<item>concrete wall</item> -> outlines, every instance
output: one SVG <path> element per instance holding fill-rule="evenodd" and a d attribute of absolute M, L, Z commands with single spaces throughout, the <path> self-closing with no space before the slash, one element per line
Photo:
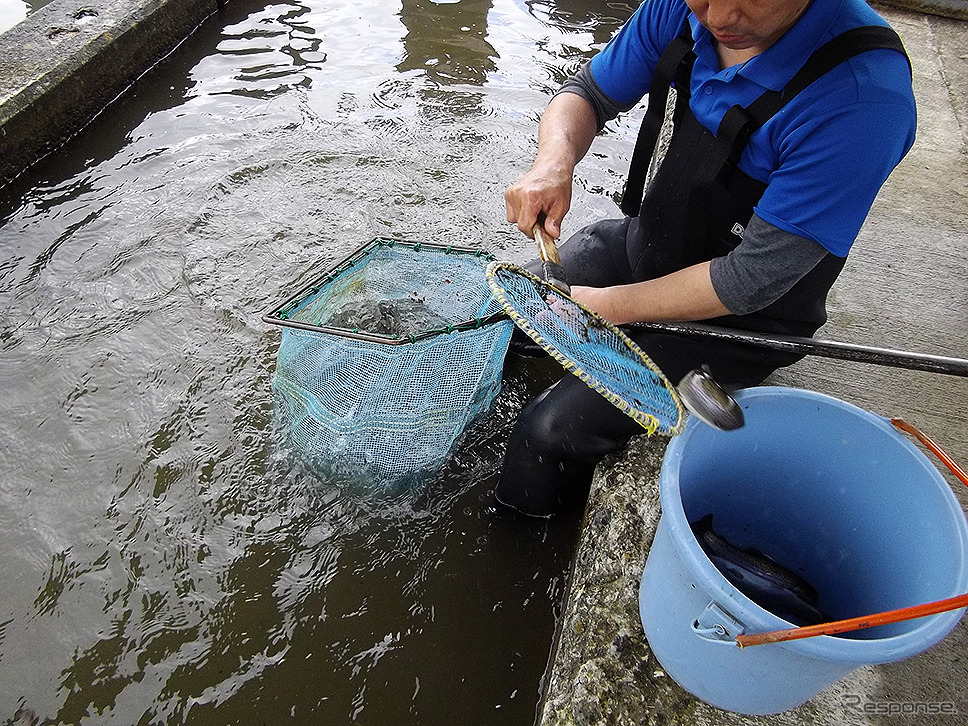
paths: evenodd
<path fill-rule="evenodd" d="M 968 0 L 880 0 L 879 4 L 901 9 L 905 9 L 948 18 L 963 20 L 968 20 Z"/>
<path fill-rule="evenodd" d="M 141 0 L 132 3 L 119 0 L 55 0 L 29 16 L 0 36 L 0 186 L 6 183 L 70 138 L 144 73 L 178 45 L 226 0 Z"/>

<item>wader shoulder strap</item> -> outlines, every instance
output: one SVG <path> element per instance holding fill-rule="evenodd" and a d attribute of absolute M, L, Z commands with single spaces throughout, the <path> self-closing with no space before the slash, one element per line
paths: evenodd
<path fill-rule="evenodd" d="M 657 63 L 650 86 L 648 107 L 637 137 L 630 164 L 630 169 L 622 199 L 621 209 L 626 216 L 637 216 L 641 206 L 648 167 L 656 146 L 663 122 L 670 85 L 675 80 L 678 94 L 688 94 L 691 71 L 695 58 L 691 28 L 687 18 L 679 35 L 667 47 Z"/>
<path fill-rule="evenodd" d="M 900 38 L 893 29 L 881 26 L 862 26 L 844 32 L 822 46 L 814 52 L 800 70 L 780 92 L 770 91 L 763 94 L 746 109 L 757 129 L 762 126 L 790 100 L 815 81 L 840 64 L 861 53 L 877 49 L 891 49 L 900 52 L 906 58 L 910 71 L 910 63 Z"/>
<path fill-rule="evenodd" d="M 717 131 L 717 153 L 707 157 L 699 175 L 700 183 L 709 183 L 720 173 L 727 162 L 737 163 L 750 135 L 766 123 L 789 101 L 815 81 L 840 64 L 857 55 L 874 49 L 892 49 L 903 54 L 910 64 L 900 38 L 894 30 L 883 26 L 862 26 L 847 31 L 837 36 L 816 50 L 782 90 L 765 92 L 746 108 L 736 105 L 730 108 L 724 116 Z"/>

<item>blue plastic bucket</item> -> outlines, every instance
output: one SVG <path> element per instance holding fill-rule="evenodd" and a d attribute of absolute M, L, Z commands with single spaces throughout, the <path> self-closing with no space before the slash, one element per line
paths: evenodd
<path fill-rule="evenodd" d="M 736 396 L 747 418 L 743 429 L 721 432 L 692 418 L 667 448 L 660 474 L 661 517 L 643 575 L 639 596 L 640 615 L 651 649 L 669 676 L 698 698 L 721 709 L 748 714 L 775 714 L 798 706 L 860 666 L 898 661 L 926 650 L 946 636 L 958 622 L 964 609 L 840 635 L 816 637 L 739 649 L 734 636 L 793 627 L 755 603 L 730 584 L 705 555 L 689 524 L 711 513 L 716 532 L 739 548 L 755 548 L 803 576 L 818 591 L 821 607 L 835 619 L 865 615 L 959 595 L 968 590 L 968 528 L 963 511 L 947 483 L 931 462 L 884 418 L 823 394 L 790 388 L 763 387 L 742 391 Z"/>

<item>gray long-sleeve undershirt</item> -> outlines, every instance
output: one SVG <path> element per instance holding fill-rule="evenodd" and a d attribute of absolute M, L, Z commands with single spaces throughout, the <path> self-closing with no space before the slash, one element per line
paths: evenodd
<path fill-rule="evenodd" d="M 740 315 L 752 313 L 764 308 L 776 301 L 830 253 L 820 244 L 811 239 L 790 233 L 763 220 L 754 214 L 748 224 L 739 245 L 724 257 L 714 258 L 710 264 L 710 274 L 713 286 L 720 300 L 733 314 Z M 617 103 L 604 93 L 592 76 L 589 63 L 585 63 L 576 74 L 565 81 L 557 93 L 574 93 L 585 99 L 594 111 L 600 133 L 607 121 L 634 107 Z"/>

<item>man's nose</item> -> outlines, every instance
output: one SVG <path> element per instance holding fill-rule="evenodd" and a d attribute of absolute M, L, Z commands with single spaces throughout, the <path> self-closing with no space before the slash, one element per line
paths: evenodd
<path fill-rule="evenodd" d="M 718 30 L 729 28 L 738 21 L 740 14 L 739 4 L 733 0 L 709 0 L 707 7 L 706 18 L 706 23 L 709 28 Z"/>

